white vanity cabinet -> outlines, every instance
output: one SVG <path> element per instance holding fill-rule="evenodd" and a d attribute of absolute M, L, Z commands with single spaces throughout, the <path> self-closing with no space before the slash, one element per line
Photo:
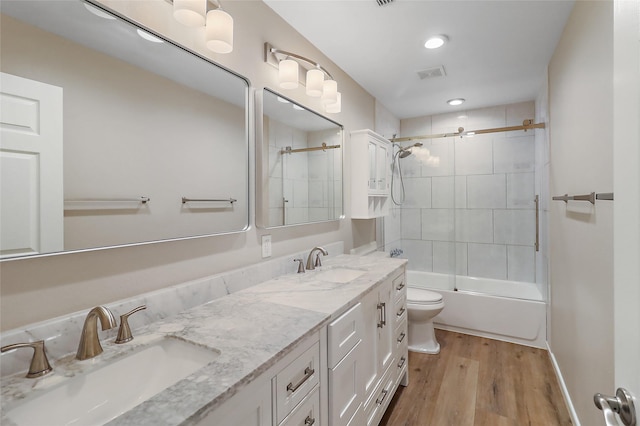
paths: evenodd
<path fill-rule="evenodd" d="M 363 341 L 363 363 L 365 396 L 363 410 L 366 425 L 377 425 L 381 418 L 399 384 L 407 385 L 407 371 L 406 362 L 408 358 L 407 342 L 406 303 L 406 291 L 404 287 L 405 274 L 403 269 L 387 280 L 363 299 L 363 307 L 365 311 L 365 337 Z"/>
<path fill-rule="evenodd" d="M 325 349 L 319 332 L 306 339 L 274 365 L 211 413 L 195 424 L 199 426 L 295 426 L 321 425 L 321 415 L 320 396 L 321 346 Z"/>
<path fill-rule="evenodd" d="M 370 130 L 359 130 L 351 133 L 351 186 L 352 190 L 351 197 L 352 219 L 366 219 L 384 216 L 388 214 L 390 205 L 391 173 L 392 145 L 390 141 Z"/>

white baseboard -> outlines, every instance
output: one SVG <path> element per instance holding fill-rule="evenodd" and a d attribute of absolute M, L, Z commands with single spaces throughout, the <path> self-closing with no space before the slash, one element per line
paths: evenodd
<path fill-rule="evenodd" d="M 568 410 L 572 421 L 573 425 L 577 426 L 581 426 L 581 424 L 571 400 L 569 393 L 564 380 L 558 364 L 554 355 L 549 346 L 547 341 L 547 350 L 551 360 L 553 368 L 555 373 Z"/>

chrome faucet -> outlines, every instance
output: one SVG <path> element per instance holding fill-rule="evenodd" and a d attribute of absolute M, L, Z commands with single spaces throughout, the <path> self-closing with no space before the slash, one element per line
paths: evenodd
<path fill-rule="evenodd" d="M 97 320 L 100 320 L 102 330 L 107 330 L 116 327 L 116 321 L 111 311 L 107 307 L 99 306 L 90 310 L 85 320 L 78 349 L 76 356 L 77 360 L 84 360 L 92 358 L 103 352 L 99 339 L 97 328 Z"/>
<path fill-rule="evenodd" d="M 321 252 L 324 256 L 328 255 L 328 253 L 324 248 L 317 246 L 310 251 L 307 261 L 306 266 L 307 271 L 308 270 L 314 270 L 316 266 L 321 266 L 320 255 L 319 253 L 317 257 L 315 265 L 314 266 L 313 259 L 313 255 L 315 251 L 317 251 Z"/>

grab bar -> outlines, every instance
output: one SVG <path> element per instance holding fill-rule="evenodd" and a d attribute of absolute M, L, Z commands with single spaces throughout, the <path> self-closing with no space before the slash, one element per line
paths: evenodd
<path fill-rule="evenodd" d="M 227 202 L 233 204 L 233 203 L 237 202 L 237 200 L 232 198 L 226 199 L 191 199 L 186 197 L 182 197 L 182 204 L 184 204 L 190 202 Z"/>

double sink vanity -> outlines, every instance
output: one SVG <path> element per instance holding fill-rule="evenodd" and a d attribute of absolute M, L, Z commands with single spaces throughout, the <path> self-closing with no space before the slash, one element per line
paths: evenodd
<path fill-rule="evenodd" d="M 24 374 L 3 379 L 1 424 L 6 425 L 62 424 L 163 425 L 377 425 L 398 386 L 407 384 L 407 322 L 405 276 L 405 260 L 376 256 L 339 255 L 325 260 L 326 265 L 304 273 L 292 273 L 279 276 L 134 330 L 134 339 L 124 344 L 116 344 L 110 339 L 102 339 L 104 353 L 80 362 L 73 354 L 52 361 L 53 371 L 39 378 L 27 379 Z"/>

